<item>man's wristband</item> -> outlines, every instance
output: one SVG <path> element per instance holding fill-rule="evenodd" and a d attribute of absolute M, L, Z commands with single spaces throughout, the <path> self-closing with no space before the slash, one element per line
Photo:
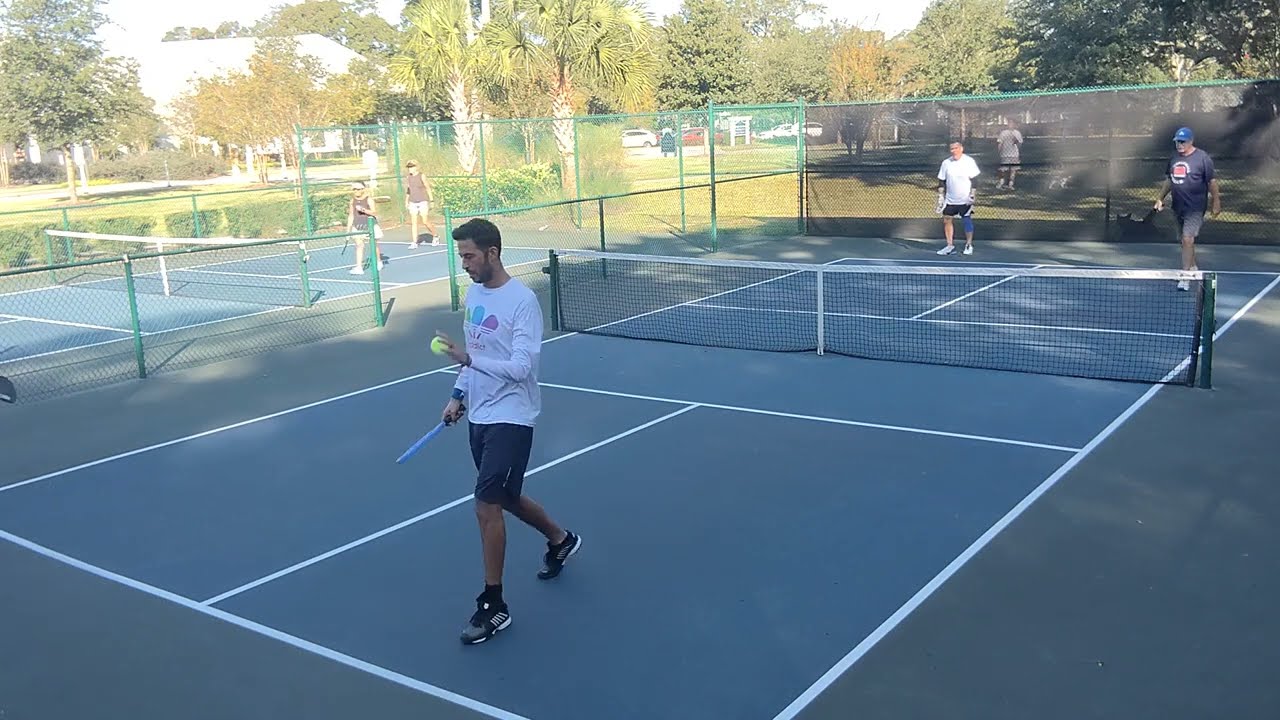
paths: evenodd
<path fill-rule="evenodd" d="M 454 388 L 451 394 L 451 398 L 455 400 L 461 400 L 465 397 L 463 391 L 459 388 Z"/>

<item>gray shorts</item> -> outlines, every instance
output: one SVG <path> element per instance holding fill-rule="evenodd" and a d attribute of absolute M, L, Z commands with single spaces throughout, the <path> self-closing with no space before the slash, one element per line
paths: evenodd
<path fill-rule="evenodd" d="M 1197 238 L 1202 228 L 1204 221 L 1204 213 L 1197 211 L 1188 211 L 1176 215 L 1179 239 L 1186 237 Z"/>

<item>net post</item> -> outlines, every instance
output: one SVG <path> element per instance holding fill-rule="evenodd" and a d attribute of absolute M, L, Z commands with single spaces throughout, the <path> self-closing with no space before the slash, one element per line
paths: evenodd
<path fill-rule="evenodd" d="M 305 242 L 299 241 L 298 248 L 302 296 L 302 305 L 307 308 L 311 307 L 311 295 L 309 281 L 308 256 Z"/>
<path fill-rule="evenodd" d="M 574 187 L 574 200 L 582 200 L 582 185 L 580 161 L 581 153 L 578 117 L 571 118 L 573 133 Z M 581 202 L 574 205 L 576 221 L 575 226 L 580 230 L 583 222 Z"/>
<path fill-rule="evenodd" d="M 796 163 L 798 182 L 798 199 L 797 232 L 803 234 L 806 226 L 804 219 L 805 189 L 804 144 L 806 135 L 805 130 L 805 117 L 804 100 L 800 97 L 797 101 L 796 114 L 797 137 L 796 152 Z"/>
<path fill-rule="evenodd" d="M 367 230 L 370 252 L 369 258 L 371 269 L 373 289 L 375 320 L 378 327 L 385 327 L 384 311 L 382 301 L 380 273 L 380 249 L 377 244 L 376 233 L 376 221 L 373 217 L 367 221 Z"/>
<path fill-rule="evenodd" d="M 684 143 L 683 138 L 683 113 L 677 111 L 676 116 L 677 155 L 678 171 L 678 179 L 680 198 L 681 234 L 687 233 L 687 223 L 686 200 L 683 147 Z"/>
<path fill-rule="evenodd" d="M 816 271 L 816 299 L 817 321 L 817 354 L 821 356 L 824 352 L 825 341 L 824 314 L 824 272 L 821 268 Z"/>
<path fill-rule="evenodd" d="M 191 201 L 193 220 L 193 236 L 197 238 L 202 237 L 202 230 L 196 194 L 191 194 Z"/>
<path fill-rule="evenodd" d="M 559 276 L 558 259 L 555 250 L 548 250 L 548 266 L 546 270 L 550 277 L 550 313 L 552 330 L 557 332 L 561 330 L 561 321 L 558 284 L 559 286 Z"/>
<path fill-rule="evenodd" d="M 459 299 L 460 295 L 457 275 L 456 254 L 456 248 L 453 236 L 453 220 L 450 208 L 446 206 L 443 211 L 445 236 L 448 257 L 447 259 L 448 267 L 451 310 L 455 312 L 459 310 L 460 304 Z"/>
<path fill-rule="evenodd" d="M 311 236 L 315 231 L 315 220 L 309 192 L 309 184 L 306 177 L 306 155 L 302 127 L 299 123 L 295 128 L 295 137 L 299 161 L 299 170 L 298 177 L 302 201 L 302 208 L 305 222 L 306 234 Z"/>
<path fill-rule="evenodd" d="M 599 248 L 602 253 L 606 251 L 605 215 L 604 206 L 604 197 L 597 197 L 599 229 Z M 601 267 L 602 271 L 602 276 L 607 278 L 607 268 L 605 263 L 602 259 Z"/>
<path fill-rule="evenodd" d="M 1206 273 L 1202 284 L 1202 313 L 1200 325 L 1200 336 L 1199 340 L 1201 347 L 1198 387 L 1209 390 L 1212 386 L 1211 374 L 1213 349 L 1215 331 L 1215 313 L 1217 280 L 1216 273 Z"/>
<path fill-rule="evenodd" d="M 711 244 L 712 253 L 718 251 L 717 213 L 716 192 L 716 178 L 714 128 L 715 118 L 713 101 L 708 101 L 708 115 L 707 142 L 709 162 L 710 210 Z"/>
<path fill-rule="evenodd" d="M 64 243 L 66 252 L 65 261 L 70 263 L 75 259 L 74 254 L 74 246 L 72 237 L 64 237 Z M 62 231 L 71 231 L 68 209 L 64 207 L 61 211 Z"/>
<path fill-rule="evenodd" d="M 133 336 L 135 354 L 139 378 L 146 378 L 146 367 L 144 351 L 142 340 L 134 277 L 131 258 L 127 254 L 122 257 L 124 267 L 128 302 L 131 316 L 131 328 Z"/>
<path fill-rule="evenodd" d="M 52 235 L 49 234 L 47 227 L 44 232 L 47 262 L 49 266 L 57 265 L 56 259 L 53 252 L 53 242 Z M 53 284 L 57 284 L 57 271 L 52 269 L 49 272 L 50 280 Z"/>
<path fill-rule="evenodd" d="M 398 194 L 401 199 L 405 197 L 404 179 L 401 171 L 402 163 L 399 138 L 401 129 L 399 120 L 392 120 L 392 139 L 393 165 L 396 181 Z M 406 205 L 402 202 L 398 204 L 399 220 L 403 223 L 406 219 Z M 416 241 L 416 238 L 410 240 Z"/>
<path fill-rule="evenodd" d="M 481 171 L 482 208 L 487 212 L 490 208 L 489 183 L 487 169 L 487 150 L 484 136 L 486 127 L 483 121 L 477 123 L 473 121 L 473 127 L 478 128 L 477 132 L 479 148 L 479 159 Z"/>

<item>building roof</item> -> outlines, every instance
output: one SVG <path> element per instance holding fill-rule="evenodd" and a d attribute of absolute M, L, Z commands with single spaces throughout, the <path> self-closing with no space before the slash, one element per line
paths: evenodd
<path fill-rule="evenodd" d="M 162 116 L 169 115 L 171 101 L 188 90 L 197 79 L 220 76 L 229 72 L 247 70 L 249 60 L 255 52 L 259 38 L 227 38 L 217 39 L 138 43 L 130 47 L 128 55 L 138 62 L 141 91 L 156 102 L 156 112 Z M 317 34 L 294 35 L 299 47 L 299 53 L 316 57 L 326 72 L 336 75 L 345 72 L 353 59 L 361 58 L 359 54 L 328 38 Z"/>

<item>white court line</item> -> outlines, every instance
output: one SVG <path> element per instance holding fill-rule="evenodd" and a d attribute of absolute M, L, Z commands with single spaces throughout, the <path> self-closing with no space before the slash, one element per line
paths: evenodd
<path fill-rule="evenodd" d="M 1017 275 L 1011 275 L 1000 280 L 988 284 L 982 287 L 956 298 L 913 316 L 910 320 L 917 320 L 968 298 L 995 287 L 1005 282 L 1015 279 Z M 1043 267 L 1042 265 L 1035 265 L 1031 269 Z"/>
<path fill-rule="evenodd" d="M 901 317 L 870 314 L 837 312 L 824 310 L 823 315 L 830 317 L 843 317 L 889 321 L 943 324 L 972 325 L 977 326 L 1070 331 L 1077 332 L 1119 334 L 1187 339 L 1195 337 L 1194 335 L 1102 328 L 974 321 L 905 318 Z M 776 308 L 759 308 L 723 305 L 711 303 L 698 303 L 691 307 L 736 311 L 787 314 L 817 315 L 816 310 L 799 310 Z"/>
<path fill-rule="evenodd" d="M 6 324 L 23 321 L 22 319 L 18 318 L 0 317 L 0 324 Z"/>
<path fill-rule="evenodd" d="M 0 538 L 29 551 L 95 576 L 172 603 L 201 614 L 283 643 L 326 659 L 369 674 L 399 685 L 499 720 L 529 720 L 521 716 L 396 672 L 219 609 L 203 605 L 190 599 L 87 563 L 7 532 L 0 529 Z"/>
<path fill-rule="evenodd" d="M 187 273 L 236 277 L 247 277 L 269 279 L 297 279 L 301 277 L 300 275 L 275 275 L 269 274 L 214 271 L 192 267 L 190 268 L 176 268 L 167 271 L 170 276 L 180 273 Z"/>
<path fill-rule="evenodd" d="M 65 326 L 89 329 L 95 329 L 132 334 L 131 330 L 124 329 L 113 327 L 43 318 L 0 313 L 0 317 L 9 318 L 15 321 L 25 321 Z"/>
<path fill-rule="evenodd" d="M 790 704 L 775 716 L 773 720 L 792 720 L 898 625 L 1030 506 L 1095 449 L 1106 440 L 1163 388 L 1164 384 L 1155 384 L 1037 487 L 994 524 L 887 619 Z M 1213 336 L 1215 341 L 1258 302 L 1280 283 L 1280 276 L 1276 276 L 1272 281 L 1234 314 Z M 1191 360 L 1187 357 L 1165 377 L 1166 381 L 1180 372 Z"/>
<path fill-rule="evenodd" d="M 1079 452 L 1078 448 L 989 436 L 968 434 L 850 420 L 823 416 L 818 416 L 689 400 L 613 391 L 553 383 L 540 382 L 539 386 L 578 392 L 622 398 L 652 401 L 673 404 L 695 404 L 703 407 L 735 412 L 868 428 L 935 436 L 1066 452 Z"/>
<path fill-rule="evenodd" d="M 967 262 L 962 260 L 954 261 L 938 261 L 923 259 L 886 258 L 845 257 L 834 262 L 839 263 L 848 261 L 857 262 L 902 263 L 921 264 L 930 266 L 943 267 L 951 266 L 958 264 L 963 267 L 974 267 L 995 266 L 991 269 L 999 269 L 1003 267 L 1033 267 L 1031 263 L 1000 262 L 996 261 Z M 1047 263 L 1034 266 L 1034 267 L 1075 268 L 1102 270 L 1132 270 L 1132 267 L 1108 265 L 1076 265 L 1064 263 Z M 1203 272 L 1211 272 L 1221 275 L 1257 275 L 1273 277 L 1280 276 L 1280 270 L 1274 271 L 1253 271 L 1202 269 Z"/>
<path fill-rule="evenodd" d="M 474 495 L 468 494 L 431 510 L 281 570 L 220 594 L 204 601 L 203 605 L 213 605 L 235 596 L 336 556 L 456 507 L 472 499 Z M 671 413 L 649 421 L 539 466 L 527 472 L 526 477 L 546 470 L 579 456 L 634 434 L 699 407 L 697 403 L 691 403 Z"/>

